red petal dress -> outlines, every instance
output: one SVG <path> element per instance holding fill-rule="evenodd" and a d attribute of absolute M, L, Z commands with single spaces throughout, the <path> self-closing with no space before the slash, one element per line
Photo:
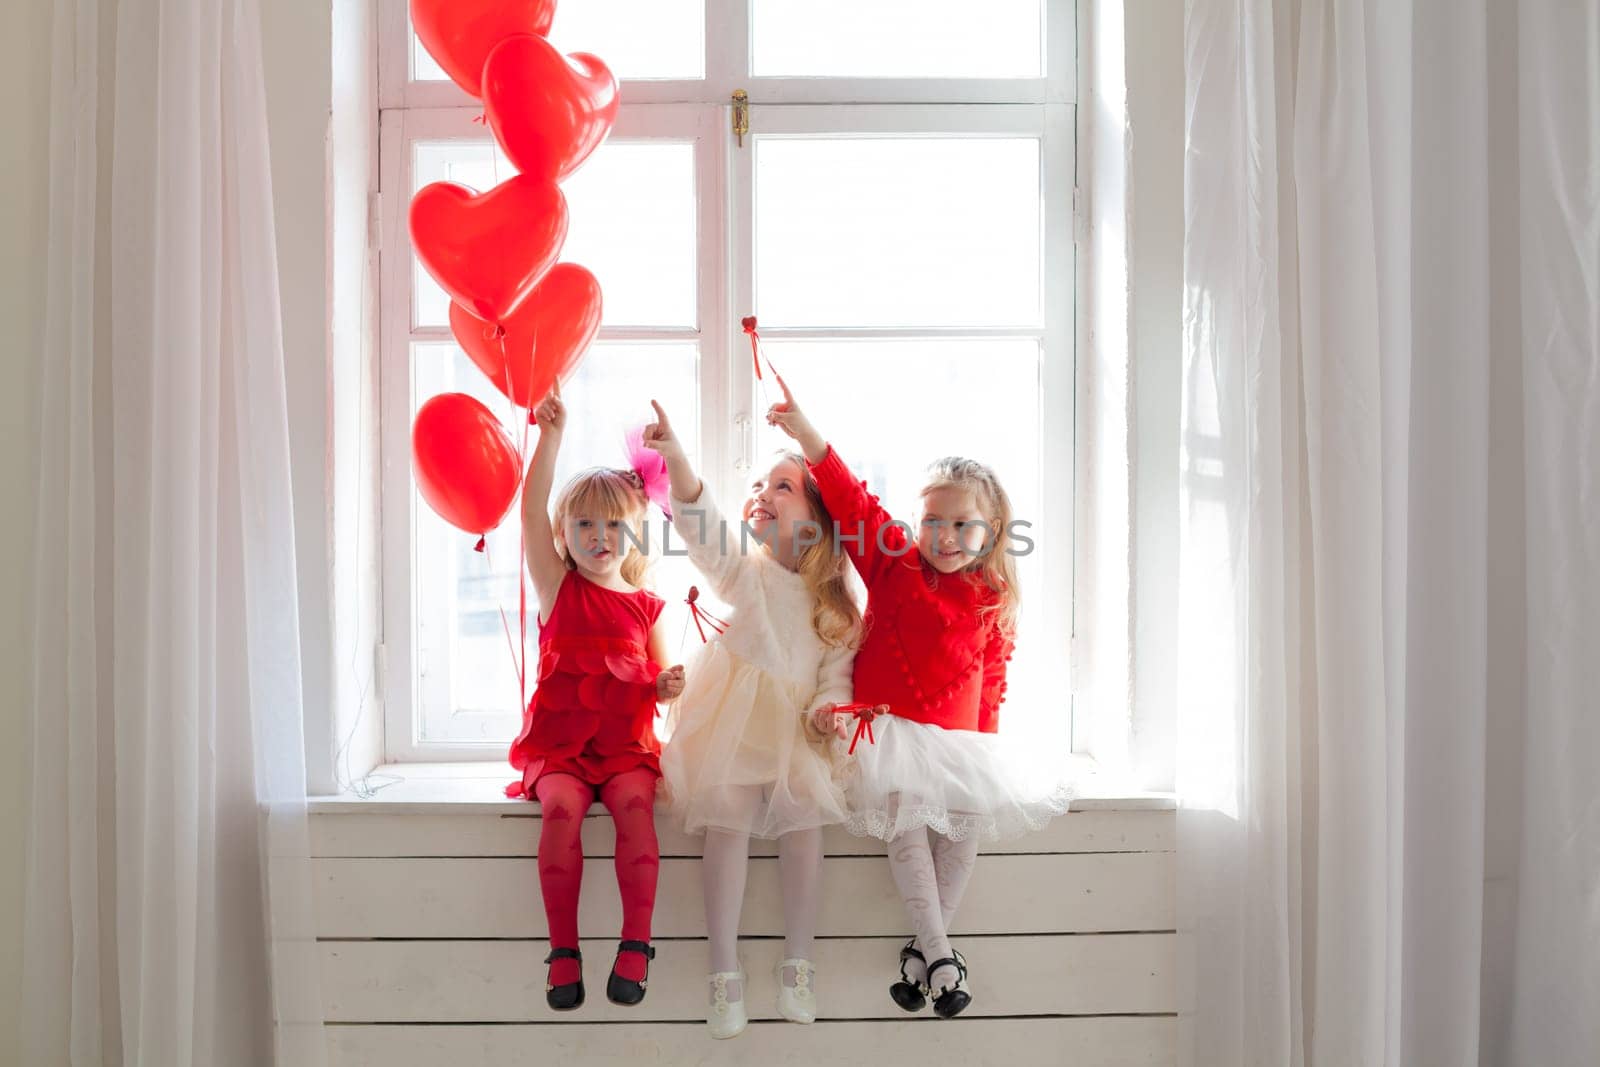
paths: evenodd
<path fill-rule="evenodd" d="M 656 678 L 662 668 L 647 655 L 649 633 L 664 607 L 663 599 L 645 590 L 622 592 L 604 588 L 572 569 L 563 580 L 547 620 L 540 625 L 538 680 L 519 735 L 510 747 L 509 762 L 522 776 L 506 788 L 508 797 L 532 799 L 537 778 L 546 773 L 567 773 L 597 787 L 618 774 L 645 766 L 659 775 L 660 744 L 655 734 Z"/>

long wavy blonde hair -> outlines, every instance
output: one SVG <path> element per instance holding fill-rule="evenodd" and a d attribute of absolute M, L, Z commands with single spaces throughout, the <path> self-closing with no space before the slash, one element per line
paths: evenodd
<path fill-rule="evenodd" d="M 850 565 L 847 555 L 837 549 L 839 541 L 833 536 L 834 520 L 824 503 L 820 490 L 807 468 L 803 455 L 781 449 L 776 456 L 794 463 L 802 473 L 803 490 L 814 520 L 821 528 L 822 534 L 820 542 L 806 547 L 799 558 L 796 570 L 804 579 L 813 597 L 814 607 L 811 623 L 814 631 L 825 644 L 837 647 L 855 646 L 861 636 L 862 615 L 851 592 L 848 580 Z"/>
<path fill-rule="evenodd" d="M 973 560 L 962 572 L 976 576 L 998 595 L 995 601 L 979 609 L 979 618 L 994 615 L 1001 631 L 1008 638 L 1014 638 L 1020 609 L 1020 594 L 1014 559 L 1008 551 L 1011 544 L 1010 527 L 1014 514 L 1009 497 L 992 468 L 976 460 L 952 456 L 936 460 L 928 467 L 928 481 L 920 493 L 924 500 L 929 493 L 945 488 L 970 492 L 990 529 L 985 551 Z"/>
<path fill-rule="evenodd" d="M 593 467 L 578 473 L 562 488 L 556 500 L 552 521 L 556 548 L 568 570 L 575 570 L 577 565 L 565 541 L 567 520 L 576 514 L 584 514 L 608 521 L 619 521 L 640 541 L 649 544 L 644 526 L 648 503 L 639 474 L 633 471 L 604 467 Z M 620 543 L 627 548 L 619 570 L 623 579 L 634 586 L 642 586 L 648 576 L 651 559 L 641 552 L 634 539 L 624 536 Z"/>

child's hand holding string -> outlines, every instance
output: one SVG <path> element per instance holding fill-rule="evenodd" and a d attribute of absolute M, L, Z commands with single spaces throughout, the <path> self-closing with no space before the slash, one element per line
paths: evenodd
<path fill-rule="evenodd" d="M 683 691 L 685 683 L 685 668 L 680 664 L 660 671 L 656 679 L 658 701 L 665 702 L 676 699 Z"/>
<path fill-rule="evenodd" d="M 559 392 L 558 383 L 534 411 L 534 416 L 541 433 L 561 433 L 564 429 L 566 421 L 566 411 Z"/>

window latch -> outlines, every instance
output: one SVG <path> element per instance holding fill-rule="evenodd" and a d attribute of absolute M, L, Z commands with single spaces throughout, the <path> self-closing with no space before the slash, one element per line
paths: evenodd
<path fill-rule="evenodd" d="M 750 131 L 748 94 L 745 90 L 741 89 L 732 92 L 732 131 L 736 137 L 738 146 L 742 148 L 743 136 Z"/>

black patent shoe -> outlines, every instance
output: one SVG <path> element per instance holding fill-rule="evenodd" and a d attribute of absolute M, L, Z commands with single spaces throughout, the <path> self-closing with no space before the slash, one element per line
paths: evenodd
<path fill-rule="evenodd" d="M 889 990 L 891 997 L 897 1006 L 906 1012 L 913 1013 L 920 1011 L 927 1005 L 926 995 L 928 991 L 925 984 L 912 981 L 906 970 L 906 964 L 910 959 L 926 962 L 922 953 L 915 946 L 915 937 L 901 949 L 899 956 L 901 980 L 892 984 Z"/>
<path fill-rule="evenodd" d="M 648 974 L 648 961 L 646 979 L 635 981 L 619 976 L 614 965 L 607 983 L 607 998 L 613 1003 L 624 1006 L 638 1005 L 645 997 Z M 624 940 L 619 942 L 618 955 L 628 951 L 640 953 L 649 961 L 655 958 L 655 949 L 648 942 L 633 940 Z"/>
<path fill-rule="evenodd" d="M 585 988 L 580 974 L 578 982 L 556 986 L 546 982 L 546 997 L 548 1006 L 554 1011 L 571 1011 L 582 1005 L 585 999 Z M 581 953 L 575 948 L 553 948 L 544 960 L 547 966 L 556 960 L 568 958 L 578 961 L 581 967 Z"/>
<path fill-rule="evenodd" d="M 964 1011 L 971 1003 L 971 996 L 963 987 L 967 974 L 967 969 L 958 952 L 954 958 L 945 958 L 929 963 L 928 970 L 931 986 L 931 975 L 941 967 L 953 966 L 957 969 L 958 975 L 955 985 L 942 987 L 938 995 L 933 998 L 934 1011 L 941 1018 L 952 1018 Z"/>

